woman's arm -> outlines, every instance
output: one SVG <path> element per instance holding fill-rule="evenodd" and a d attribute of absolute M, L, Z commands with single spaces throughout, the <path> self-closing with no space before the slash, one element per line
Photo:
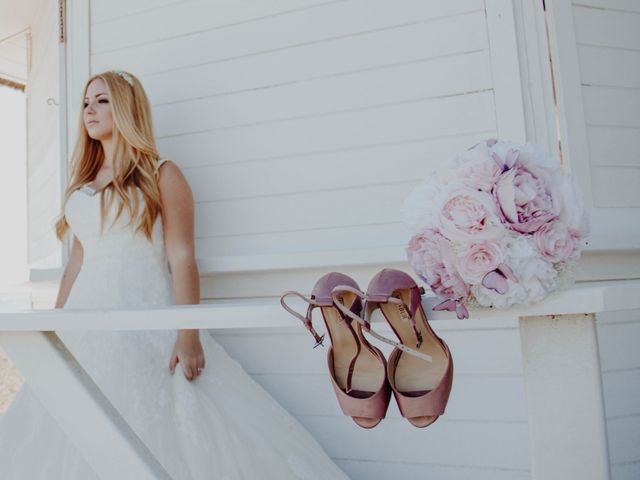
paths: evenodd
<path fill-rule="evenodd" d="M 77 276 L 80 271 L 83 261 L 83 246 L 74 234 L 74 239 L 71 250 L 69 259 L 66 266 L 61 280 L 57 297 L 54 308 L 58 309 L 63 308 L 68 298 L 69 294 Z"/>
<path fill-rule="evenodd" d="M 195 257 L 194 222 L 194 204 L 192 192 L 185 178 L 177 165 L 170 161 L 164 163 L 160 169 L 159 185 L 162 205 L 162 216 L 165 246 L 172 276 L 176 304 L 181 305 L 199 304 L 200 298 L 200 279 Z M 199 368 L 204 368 L 204 355 L 200 342 L 198 329 L 189 330 L 178 330 L 178 338 L 171 357 L 169 367 L 173 374 L 177 363 L 181 361 L 186 379 L 190 380 L 197 377 Z"/>

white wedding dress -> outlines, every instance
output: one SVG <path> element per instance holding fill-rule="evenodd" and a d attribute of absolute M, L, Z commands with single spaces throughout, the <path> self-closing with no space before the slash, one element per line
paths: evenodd
<path fill-rule="evenodd" d="M 316 479 L 338 480 L 347 478 L 326 454 L 312 436 L 234 361 L 205 330 L 200 335 L 207 363 L 200 376 L 192 382 L 186 380 L 179 363 L 173 376 L 169 371 L 168 364 L 177 333 L 173 331 L 97 332 L 57 332 L 62 340 L 174 480 L 249 479 L 253 480 Z M 120 219 L 111 227 L 111 221 L 106 221 L 104 232 L 100 232 L 100 195 L 84 188 L 72 193 L 65 211 L 70 228 L 83 245 L 83 264 L 64 308 L 113 308 L 150 305 L 169 305 L 174 303 L 171 278 L 164 248 L 161 217 L 154 225 L 152 245 L 141 233 L 134 234 L 125 209 Z M 0 419 L 0 480 L 91 480 L 99 478 L 85 461 L 25 383 L 7 412 Z"/>

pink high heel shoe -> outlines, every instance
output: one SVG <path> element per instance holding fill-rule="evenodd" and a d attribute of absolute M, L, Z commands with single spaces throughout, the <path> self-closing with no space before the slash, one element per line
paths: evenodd
<path fill-rule="evenodd" d="M 357 320 L 363 326 L 364 330 L 380 340 L 394 346 L 387 363 L 387 379 L 392 389 L 401 413 L 412 425 L 422 428 L 431 424 L 444 413 L 451 389 L 453 374 L 453 361 L 447 344 L 434 333 L 429 324 L 421 302 L 421 296 L 424 292 L 409 275 L 399 270 L 385 269 L 376 274 L 370 282 L 366 294 L 359 292 L 360 297 L 365 300 L 365 315 L 364 319 L 342 308 L 343 313 Z M 401 343 L 390 340 L 371 329 L 371 317 L 376 309 L 380 309 Z M 351 286 L 338 286 L 334 289 L 335 293 L 347 291 L 357 294 Z"/>
<path fill-rule="evenodd" d="M 316 341 L 315 347 L 323 343 L 324 335 L 320 336 L 312 326 L 312 310 L 319 307 L 332 343 L 326 355 L 331 381 L 339 404 L 344 414 L 351 417 L 358 426 L 365 428 L 374 428 L 385 416 L 390 399 L 390 389 L 386 379 L 386 361 L 381 351 L 369 343 L 362 332 L 360 323 L 352 321 L 352 315 L 357 317 L 361 314 L 362 304 L 360 296 L 348 290 L 332 296 L 332 292 L 337 285 L 342 285 L 360 292 L 356 282 L 344 274 L 333 272 L 320 277 L 313 289 L 312 294 L 308 297 L 294 291 L 283 292 L 280 301 L 283 308 L 302 321 Z M 286 296 L 296 296 L 310 304 L 304 317 L 289 307 L 285 302 Z M 344 315 L 344 310 L 350 315 Z"/>

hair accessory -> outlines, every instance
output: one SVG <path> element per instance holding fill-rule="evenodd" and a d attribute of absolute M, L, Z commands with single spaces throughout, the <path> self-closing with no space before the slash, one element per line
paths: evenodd
<path fill-rule="evenodd" d="M 132 87 L 133 87 L 133 79 L 130 74 L 124 71 L 118 70 L 114 70 L 113 72 L 122 78 Z"/>

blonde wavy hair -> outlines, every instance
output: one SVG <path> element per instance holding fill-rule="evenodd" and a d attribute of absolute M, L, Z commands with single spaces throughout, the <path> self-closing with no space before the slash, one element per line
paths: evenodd
<path fill-rule="evenodd" d="M 136 232 L 142 232 L 151 242 L 153 225 L 161 211 L 161 202 L 158 182 L 159 174 L 157 163 L 159 156 L 154 138 L 150 102 L 139 80 L 133 75 L 127 72 L 108 71 L 93 76 L 86 82 L 83 93 L 83 106 L 81 110 L 77 139 L 71 162 L 69 183 L 65 191 L 61 215 L 55 225 L 56 236 L 61 241 L 69 227 L 64 212 L 69 197 L 77 189 L 94 180 L 105 158 L 100 141 L 92 139 L 86 130 L 83 119 L 84 101 L 89 84 L 99 77 L 105 83 L 112 111 L 113 125 L 114 156 L 111 161 L 115 179 L 100 192 L 100 205 L 102 228 L 113 203 L 117 198 L 117 210 L 113 223 L 117 221 L 125 208 L 130 212 L 130 223 L 137 221 Z M 144 211 L 140 212 L 140 203 L 137 189 L 141 193 L 145 203 Z M 119 159 L 119 170 L 116 172 L 116 159 Z"/>

